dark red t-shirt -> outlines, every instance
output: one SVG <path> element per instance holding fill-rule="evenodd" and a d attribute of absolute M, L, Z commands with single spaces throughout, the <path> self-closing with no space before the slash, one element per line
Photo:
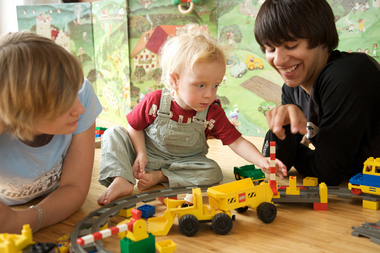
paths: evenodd
<path fill-rule="evenodd" d="M 223 145 L 229 145 L 239 138 L 241 134 L 236 128 L 228 119 L 221 105 L 219 100 L 215 100 L 213 104 L 210 105 L 206 119 L 207 123 L 205 130 L 206 139 L 213 135 L 213 137 L 222 141 Z M 157 116 L 157 111 L 159 108 L 162 90 L 156 90 L 145 95 L 144 99 L 140 102 L 137 105 L 127 116 L 128 122 L 133 129 L 138 130 L 142 130 L 151 125 Z M 176 102 L 172 100 L 171 105 L 171 110 L 173 115 L 170 119 L 184 124 L 192 122 L 192 117 L 196 115 L 196 110 L 185 110 L 178 106 Z"/>

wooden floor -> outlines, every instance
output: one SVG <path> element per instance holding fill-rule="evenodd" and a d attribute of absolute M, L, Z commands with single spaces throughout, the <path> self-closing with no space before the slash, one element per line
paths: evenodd
<path fill-rule="evenodd" d="M 233 211 L 236 216 L 231 232 L 223 236 L 215 234 L 211 227 L 210 223 L 202 223 L 199 232 L 193 237 L 186 237 L 180 233 L 176 221 L 167 236 L 156 237 L 156 242 L 171 239 L 177 246 L 176 252 L 182 253 L 191 252 L 295 252 L 380 252 L 380 245 L 372 242 L 367 237 L 355 237 L 351 235 L 352 230 L 351 226 L 360 226 L 365 222 L 378 222 L 380 218 L 380 210 L 372 210 L 363 208 L 361 198 L 339 198 L 329 194 L 328 205 L 328 211 L 314 211 L 311 204 L 297 204 L 293 203 L 275 204 L 277 208 L 277 218 L 270 224 L 265 224 L 257 218 L 256 211 L 252 209 L 243 214 L 239 214 Z M 91 188 L 88 196 L 82 208 L 73 215 L 60 223 L 41 230 L 33 235 L 34 242 L 55 242 L 61 236 L 71 232 L 77 222 L 84 218 L 92 211 L 100 207 L 95 200 L 106 189 L 97 182 L 101 151 L 97 148 L 95 152 L 95 161 Z M 219 140 L 209 140 L 210 150 L 208 157 L 217 161 L 225 173 L 223 183 L 234 181 L 233 167 L 246 165 L 246 162 L 227 147 L 223 146 Z M 114 252 L 120 252 L 119 240 L 116 235 L 104 240 L 106 248 Z M 156 200 L 148 204 L 156 206 L 156 216 L 162 215 L 165 210 L 165 206 Z M 114 226 L 126 218 L 118 217 L 110 218 L 109 226 Z M 262 138 L 246 137 L 261 149 Z M 302 178 L 297 172 L 292 170 L 290 174 L 297 176 L 297 184 L 302 186 Z M 279 180 L 279 185 L 288 185 L 288 180 Z M 341 186 L 347 187 L 346 183 Z M 136 188 L 135 193 L 139 192 Z"/>

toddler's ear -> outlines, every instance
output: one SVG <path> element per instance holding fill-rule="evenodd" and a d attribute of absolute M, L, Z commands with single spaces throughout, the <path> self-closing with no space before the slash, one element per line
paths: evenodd
<path fill-rule="evenodd" d="M 178 90 L 178 86 L 179 78 L 178 74 L 177 74 L 173 72 L 169 74 L 170 78 L 169 82 L 172 89 L 174 90 Z"/>

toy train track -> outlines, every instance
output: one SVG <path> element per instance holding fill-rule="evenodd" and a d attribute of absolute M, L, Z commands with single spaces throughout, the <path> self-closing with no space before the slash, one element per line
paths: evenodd
<path fill-rule="evenodd" d="M 70 239 L 71 243 L 70 250 L 73 253 L 84 253 L 93 251 L 102 252 L 113 252 L 106 249 L 102 241 L 98 240 L 92 243 L 82 246 L 77 243 L 78 238 L 100 231 L 100 228 L 104 226 L 108 219 L 118 215 L 123 209 L 126 210 L 135 207 L 137 203 L 144 202 L 144 203 L 156 200 L 159 197 L 177 197 L 178 194 L 192 193 L 192 188 L 200 188 L 202 192 L 206 192 L 210 185 L 208 186 L 193 186 L 170 188 L 166 188 L 142 193 L 126 197 L 112 202 L 92 212 L 86 217 L 77 223 L 73 231 L 70 235 Z M 300 195 L 287 195 L 283 189 L 278 191 L 281 191 L 281 198 L 277 199 L 273 198 L 272 201 L 275 203 L 291 202 L 296 203 L 302 202 L 307 203 L 312 203 L 319 202 L 319 191 L 318 187 L 304 187 Z M 370 201 L 380 201 L 380 196 L 367 194 L 355 195 L 349 190 L 347 188 L 335 187 L 330 186 L 328 189 L 328 194 L 335 195 L 339 198 L 350 198 L 354 196 Z"/>
<path fill-rule="evenodd" d="M 104 248 L 104 244 L 99 240 L 87 245 L 81 246 L 77 243 L 77 238 L 99 231 L 106 223 L 108 219 L 117 215 L 118 215 L 121 210 L 135 207 L 137 203 L 142 202 L 146 203 L 154 200 L 159 197 L 177 197 L 178 194 L 191 193 L 193 188 L 200 188 L 202 192 L 206 191 L 211 185 L 206 186 L 191 186 L 183 187 L 167 188 L 146 192 L 130 196 L 116 200 L 92 212 L 86 217 L 76 224 L 74 230 L 70 234 L 70 239 L 71 243 L 70 250 L 73 253 L 84 253 L 92 251 L 112 253 L 113 252 Z"/>

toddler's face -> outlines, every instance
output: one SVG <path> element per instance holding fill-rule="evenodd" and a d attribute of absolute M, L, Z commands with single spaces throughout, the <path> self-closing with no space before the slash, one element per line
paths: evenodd
<path fill-rule="evenodd" d="M 221 59 L 220 61 L 210 62 L 195 62 L 192 73 L 188 68 L 184 70 L 178 75 L 175 74 L 174 82 L 172 84 L 172 88 L 177 91 L 178 95 L 176 96 L 175 100 L 180 107 L 187 110 L 204 111 L 215 99 L 216 93 L 220 83 L 222 82 L 225 74 L 225 64 Z"/>
<path fill-rule="evenodd" d="M 36 135 L 45 134 L 49 134 L 53 135 L 60 134 L 64 135 L 73 133 L 77 129 L 79 116 L 84 113 L 85 109 L 79 100 L 78 95 L 75 101 L 71 108 L 54 120 L 44 120 L 38 123 L 36 129 Z"/>

